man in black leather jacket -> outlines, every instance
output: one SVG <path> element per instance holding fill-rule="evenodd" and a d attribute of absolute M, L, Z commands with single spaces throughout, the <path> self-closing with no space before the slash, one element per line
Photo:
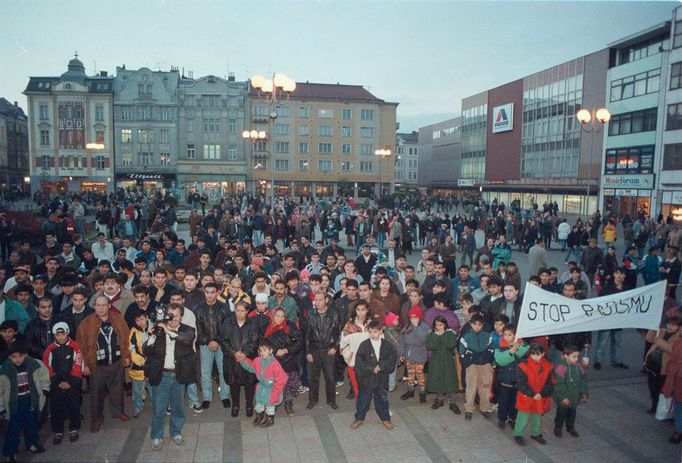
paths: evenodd
<path fill-rule="evenodd" d="M 326 398 L 327 404 L 333 409 L 337 409 L 335 389 L 335 358 L 338 348 L 341 328 L 339 318 L 334 309 L 328 307 L 325 294 L 319 290 L 314 295 L 315 312 L 310 316 L 306 334 L 306 346 L 310 387 L 309 392 L 309 402 L 306 409 L 313 409 L 319 400 L 320 373 L 324 373 Z"/>
<path fill-rule="evenodd" d="M 45 350 L 53 340 L 51 329 L 54 323 L 52 299 L 49 297 L 43 297 L 38 300 L 37 317 L 30 321 L 25 327 L 24 334 L 26 340 L 29 347 L 29 355 L 34 358 L 42 361 L 42 357 Z"/>
<path fill-rule="evenodd" d="M 226 305 L 217 300 L 218 288 L 214 283 L 208 283 L 204 288 L 204 294 L 205 300 L 197 306 L 195 310 L 197 331 L 197 345 L 199 349 L 201 369 L 201 387 L 204 399 L 202 405 L 203 409 L 208 409 L 213 396 L 212 369 L 215 362 L 219 375 L 220 395 L 224 408 L 230 407 L 230 392 L 223 375 L 223 353 L 219 343 L 220 337 L 220 328 L 224 322 L 231 314 Z"/>

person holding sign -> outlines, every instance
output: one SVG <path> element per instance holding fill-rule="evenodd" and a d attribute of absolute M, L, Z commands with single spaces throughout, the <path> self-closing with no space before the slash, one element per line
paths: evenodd
<path fill-rule="evenodd" d="M 623 369 L 628 369 L 629 367 L 621 361 L 621 341 L 622 329 L 598 330 L 597 337 L 595 359 L 594 368 L 600 371 L 605 356 L 604 349 L 607 341 L 610 337 L 610 358 L 612 366 Z M 604 287 L 602 294 L 604 296 L 620 293 L 628 290 L 626 283 L 625 285 L 626 275 L 626 271 L 623 267 L 619 267 L 614 272 L 612 281 Z"/>
<path fill-rule="evenodd" d="M 543 445 L 547 444 L 541 433 L 541 421 L 542 415 L 551 409 L 551 398 L 553 390 L 553 366 L 545 357 L 545 348 L 539 344 L 533 343 L 529 350 L 529 355 L 526 360 L 520 363 L 517 372 L 517 385 L 518 389 L 516 401 L 517 415 L 514 431 L 514 439 L 519 446 L 526 446 L 523 434 L 530 420 L 531 427 L 531 439 Z"/>

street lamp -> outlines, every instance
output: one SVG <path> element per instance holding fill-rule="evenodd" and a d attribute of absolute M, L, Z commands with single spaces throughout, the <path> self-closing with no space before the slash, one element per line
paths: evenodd
<path fill-rule="evenodd" d="M 610 120 L 611 116 L 610 112 L 606 108 L 592 109 L 591 111 L 583 108 L 576 113 L 576 117 L 581 125 L 581 130 L 586 133 L 590 133 L 590 161 L 588 165 L 588 177 L 586 193 L 585 208 L 585 217 L 587 218 L 589 211 L 589 201 L 592 177 L 593 151 L 594 137 L 596 133 L 600 133 L 604 128 L 606 123 Z"/>
<path fill-rule="evenodd" d="M 254 144 L 259 141 L 265 140 L 267 137 L 267 133 L 264 131 L 260 131 L 254 129 L 250 130 L 243 130 L 242 135 L 243 139 L 251 141 L 251 153 L 250 158 L 252 158 L 254 154 Z M 259 163 L 254 166 L 254 172 L 258 168 L 263 166 Z M 255 177 L 253 180 L 253 189 L 255 195 Z"/>
<path fill-rule="evenodd" d="M 385 146 L 387 147 L 375 150 L 374 154 L 380 158 L 379 164 L 380 176 L 380 186 L 381 196 L 385 195 L 384 194 L 383 175 L 383 169 L 381 168 L 382 160 L 390 157 L 392 153 L 389 146 Z"/>
<path fill-rule="evenodd" d="M 277 113 L 272 107 L 288 101 L 291 93 L 295 91 L 296 87 L 296 81 L 281 73 L 273 73 L 272 78 L 268 79 L 261 75 L 255 75 L 250 80 L 251 85 L 257 92 L 257 99 L 268 106 L 269 118 L 269 124 L 274 126 L 274 122 L 277 117 Z M 274 145 L 270 150 L 270 158 L 272 162 L 272 205 L 274 208 L 275 196 L 275 170 Z M 274 144 L 274 127 L 270 127 L 270 132 L 272 135 L 271 145 Z"/>

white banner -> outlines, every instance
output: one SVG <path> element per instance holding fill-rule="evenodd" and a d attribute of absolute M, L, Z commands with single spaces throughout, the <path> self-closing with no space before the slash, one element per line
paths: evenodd
<path fill-rule="evenodd" d="M 582 300 L 571 299 L 542 289 L 530 284 L 526 284 L 517 330 L 517 337 L 528 338 L 538 336 L 621 328 L 658 329 L 662 314 L 666 283 L 662 281 L 657 283 L 612 295 Z"/>

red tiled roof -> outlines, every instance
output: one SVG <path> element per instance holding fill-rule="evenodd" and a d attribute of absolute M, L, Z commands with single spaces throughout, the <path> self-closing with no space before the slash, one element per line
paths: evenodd
<path fill-rule="evenodd" d="M 378 103 L 385 101 L 378 98 L 360 85 L 346 85 L 338 84 L 306 83 L 297 82 L 296 89 L 290 96 L 296 99 L 329 100 L 358 101 L 369 101 Z M 257 94 L 257 89 L 251 88 L 252 95 Z"/>

